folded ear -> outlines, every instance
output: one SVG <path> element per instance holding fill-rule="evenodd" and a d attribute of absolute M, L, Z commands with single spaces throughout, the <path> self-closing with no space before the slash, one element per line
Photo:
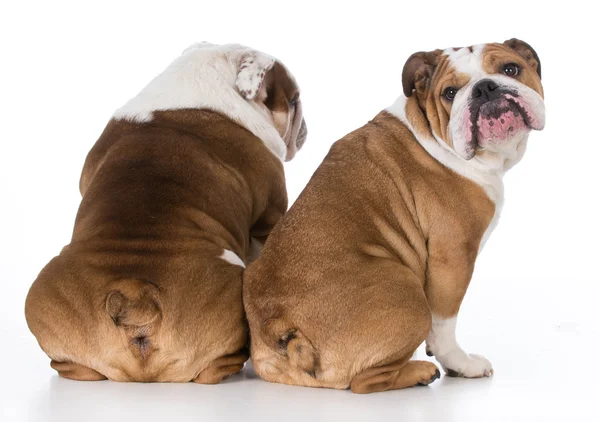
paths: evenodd
<path fill-rule="evenodd" d="M 287 150 L 285 160 L 289 161 L 302 146 L 306 138 L 306 126 L 304 122 L 298 86 L 294 78 L 281 62 L 268 55 L 258 52 L 250 52 L 242 57 L 238 70 L 236 85 L 241 95 L 246 99 L 257 103 L 270 113 L 274 127 L 278 132 L 285 143 Z"/>
<path fill-rule="evenodd" d="M 273 66 L 275 62 L 274 58 L 266 54 L 259 52 L 254 52 L 243 55 L 239 64 L 238 73 L 236 80 L 236 85 L 241 95 L 248 100 L 252 100 L 256 98 L 264 81 L 266 74 Z"/>
<path fill-rule="evenodd" d="M 409 98 L 412 94 L 413 90 L 415 90 L 419 93 L 423 93 L 427 88 L 429 79 L 432 77 L 439 60 L 442 50 L 436 50 L 429 52 L 417 52 L 410 56 L 404 66 L 402 74 L 402 79 L 404 94 Z"/>
<path fill-rule="evenodd" d="M 535 69 L 541 80 L 541 62 L 536 52 L 530 45 L 525 42 L 515 38 L 503 42 L 503 44 L 517 52 L 521 57 L 525 59 L 530 66 Z"/>

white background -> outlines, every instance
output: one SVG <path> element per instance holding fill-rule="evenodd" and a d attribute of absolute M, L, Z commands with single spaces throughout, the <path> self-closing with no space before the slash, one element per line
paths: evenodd
<path fill-rule="evenodd" d="M 364 420 L 465 421 L 562 420 L 597 418 L 599 390 L 597 375 L 599 281 L 598 167 L 600 150 L 598 92 L 600 29 L 589 2 L 499 2 L 369 1 L 365 2 L 245 1 L 235 4 L 216 0 L 185 3 L 171 0 L 158 3 L 104 0 L 100 2 L 2 2 L 0 14 L 0 420 L 191 420 Z M 334 141 L 365 123 L 401 93 L 401 69 L 407 57 L 415 51 L 504 40 L 515 36 L 533 45 L 541 58 L 547 109 L 547 128 L 531 136 L 526 158 L 505 177 L 506 203 L 501 222 L 481 255 L 459 319 L 458 335 L 466 350 L 484 354 L 493 362 L 496 373 L 492 379 L 470 380 L 443 378 L 429 387 L 359 396 L 343 391 L 308 389 L 264 383 L 248 371 L 218 386 L 118 384 L 114 382 L 84 383 L 59 379 L 25 325 L 23 310 L 26 291 L 42 267 L 68 243 L 79 201 L 78 180 L 85 157 L 113 112 L 193 42 L 205 40 L 215 43 L 240 42 L 281 58 L 300 82 L 309 134 L 306 146 L 286 168 L 290 201 L 295 199 Z"/>

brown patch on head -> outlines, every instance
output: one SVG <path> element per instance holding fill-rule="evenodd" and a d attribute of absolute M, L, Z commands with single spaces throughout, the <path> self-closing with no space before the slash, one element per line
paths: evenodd
<path fill-rule="evenodd" d="M 511 63 L 517 64 L 520 68 L 520 72 L 515 79 L 531 88 L 543 97 L 543 90 L 541 82 L 541 63 L 537 54 L 527 43 L 516 39 L 511 39 L 502 44 L 496 43 L 486 45 L 483 54 L 482 66 L 484 71 L 491 74 L 502 74 L 504 65 Z"/>
<path fill-rule="evenodd" d="M 524 58 L 531 67 L 535 69 L 541 80 L 541 62 L 535 50 L 527 43 L 518 39 L 514 38 L 504 42 L 503 45 L 508 47 L 517 52 L 520 56 Z"/>
<path fill-rule="evenodd" d="M 452 147 L 454 146 L 448 132 L 448 127 L 453 103 L 444 97 L 445 90 L 449 88 L 455 88 L 458 90 L 470 82 L 471 76 L 466 74 L 457 72 L 451 64 L 445 55 L 433 78 L 430 85 L 429 93 L 427 97 L 426 108 L 427 117 L 434 133 Z"/>
<path fill-rule="evenodd" d="M 303 118 L 298 86 L 293 77 L 280 61 L 269 61 L 267 66 L 253 68 L 251 74 L 247 74 L 249 61 L 247 57 L 242 62 L 240 69 L 240 74 L 245 73 L 242 78 L 238 75 L 238 79 L 250 80 L 250 86 L 256 87 L 256 91 L 248 91 L 247 83 L 238 84 L 239 91 L 246 99 L 255 101 L 264 105 L 270 113 L 275 127 L 287 146 L 286 161 L 291 159 L 304 143 L 306 136 L 306 126 Z"/>
<path fill-rule="evenodd" d="M 416 93 L 417 104 L 425 114 L 426 122 L 421 119 L 416 118 L 418 112 L 414 104 L 407 108 L 407 117 L 418 126 L 417 131 L 424 132 L 431 131 L 441 138 L 451 146 L 451 141 L 448 136 L 447 131 L 451 111 L 452 103 L 442 98 L 444 90 L 450 86 L 459 89 L 470 81 L 470 76 L 458 72 L 452 67 L 447 55 L 443 54 L 442 50 L 436 50 L 431 52 L 421 52 L 413 54 L 406 63 L 403 70 L 403 84 L 405 95 L 409 97 Z M 424 123 L 428 123 L 429 128 L 425 127 Z"/>

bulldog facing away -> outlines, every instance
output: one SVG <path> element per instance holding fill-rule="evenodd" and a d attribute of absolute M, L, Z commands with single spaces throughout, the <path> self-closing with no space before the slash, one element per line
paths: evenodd
<path fill-rule="evenodd" d="M 335 143 L 301 195 L 270 236 L 260 257 L 244 273 L 244 302 L 251 332 L 251 355 L 256 372 L 265 380 L 287 384 L 344 389 L 366 393 L 432 383 L 441 374 L 434 363 L 410 359 L 419 345 L 425 340 L 428 353 L 434 355 L 449 376 L 482 377 L 493 374 L 492 364 L 482 356 L 467 353 L 457 344 L 455 333 L 457 315 L 468 286 L 478 254 L 498 221 L 503 201 L 503 174 L 523 157 L 529 132 L 544 128 L 545 116 L 540 62 L 535 51 L 527 43 L 514 39 L 504 42 L 416 53 L 407 60 L 402 75 L 404 95 L 364 126 Z"/>
<path fill-rule="evenodd" d="M 296 81 L 282 63 L 265 54 L 239 45 L 215 45 L 204 43 L 191 46 L 165 70 L 114 115 L 86 159 L 79 186 L 83 197 L 76 219 L 72 240 L 42 271 L 30 289 L 26 302 L 27 324 L 61 376 L 78 380 L 157 381 L 215 383 L 240 370 L 247 359 L 248 330 L 242 303 L 242 270 L 252 256 L 251 239 L 264 239 L 288 207 L 282 161 L 291 159 L 305 141 L 306 131 Z"/>

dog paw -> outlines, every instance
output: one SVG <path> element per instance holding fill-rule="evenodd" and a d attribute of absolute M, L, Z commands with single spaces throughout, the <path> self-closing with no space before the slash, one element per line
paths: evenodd
<path fill-rule="evenodd" d="M 107 378 L 103 375 L 92 369 L 76 363 L 72 362 L 60 362 L 52 360 L 51 363 L 51 367 L 56 370 L 61 377 L 75 380 L 84 381 L 91 381 L 106 380 Z"/>
<path fill-rule="evenodd" d="M 441 375 L 439 370 L 434 364 L 430 364 L 433 366 L 428 367 L 428 371 L 422 376 L 418 384 L 418 385 L 422 385 L 425 386 L 430 384 L 441 377 Z"/>
<path fill-rule="evenodd" d="M 492 376 L 494 372 L 491 362 L 481 355 L 473 354 L 468 354 L 461 350 L 457 350 L 437 358 L 448 376 L 454 377 L 475 378 L 488 377 Z"/>

